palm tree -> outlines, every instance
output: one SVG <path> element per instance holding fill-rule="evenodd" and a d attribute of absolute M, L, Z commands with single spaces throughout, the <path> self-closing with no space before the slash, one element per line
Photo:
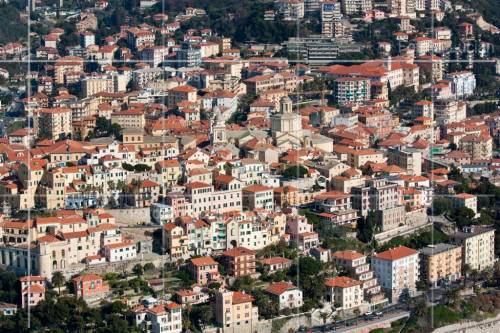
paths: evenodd
<path fill-rule="evenodd" d="M 464 264 L 462 268 L 462 274 L 464 278 L 464 286 L 466 286 L 467 282 L 467 280 L 468 276 L 472 269 L 471 268 L 469 264 Z"/>
<path fill-rule="evenodd" d="M 333 330 L 336 330 L 336 325 L 337 321 L 341 318 L 336 314 L 334 314 L 332 317 Z"/>
<path fill-rule="evenodd" d="M 52 284 L 57 287 L 58 287 L 58 292 L 60 295 L 60 288 L 65 282 L 65 278 L 63 274 L 61 272 L 57 271 L 53 273 L 52 278 Z"/>
<path fill-rule="evenodd" d="M 319 314 L 321 319 L 322 319 L 323 324 L 322 331 L 325 332 L 326 326 L 326 322 L 328 318 L 331 314 L 330 314 L 326 312 L 320 312 L 320 314 Z"/>
<path fill-rule="evenodd" d="M 359 308 L 355 308 L 357 309 L 354 309 L 353 313 L 355 314 L 356 320 L 356 326 L 358 325 L 358 321 L 360 313 L 361 313 Z"/>
<path fill-rule="evenodd" d="M 448 289 L 444 292 L 443 297 L 445 300 L 445 302 L 453 308 L 457 308 L 460 298 L 460 293 L 458 289 L 456 288 L 452 288 Z"/>
<path fill-rule="evenodd" d="M 414 312 L 417 317 L 423 317 L 427 312 L 427 302 L 424 297 L 423 299 L 422 299 L 415 303 Z"/>
<path fill-rule="evenodd" d="M 470 274 L 471 278 L 474 283 L 476 283 L 479 278 L 480 274 L 478 270 L 472 270 Z"/>

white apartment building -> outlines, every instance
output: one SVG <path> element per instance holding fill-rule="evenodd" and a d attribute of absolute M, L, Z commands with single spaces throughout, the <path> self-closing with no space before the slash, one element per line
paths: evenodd
<path fill-rule="evenodd" d="M 238 160 L 234 160 L 226 163 L 224 167 L 226 174 L 238 179 L 246 186 L 255 184 L 259 184 L 263 185 L 264 177 L 270 174 L 269 169 L 269 165 L 260 161 L 253 159 L 247 158 Z"/>
<path fill-rule="evenodd" d="M 335 32 L 335 26 L 336 22 L 338 22 L 342 19 L 341 8 L 341 4 L 336 1 L 326 1 L 321 4 L 321 13 L 322 35 L 329 37 L 333 37 Z"/>
<path fill-rule="evenodd" d="M 185 196 L 187 200 L 192 206 L 192 211 L 194 215 L 198 216 L 201 212 L 212 211 L 221 213 L 233 211 L 242 209 L 242 195 L 241 184 L 237 183 L 231 184 L 228 190 L 224 190 L 216 191 L 212 185 L 200 182 L 186 183 L 186 189 Z"/>
<path fill-rule="evenodd" d="M 275 6 L 276 10 L 284 16 L 284 20 L 291 21 L 303 18 L 305 11 L 304 0 L 275 0 Z"/>
<path fill-rule="evenodd" d="M 342 5 L 342 12 L 346 15 L 350 15 L 358 13 L 363 13 L 372 9 L 372 1 L 370 0 L 343 0 L 341 1 Z"/>
<path fill-rule="evenodd" d="M 419 279 L 419 258 L 418 251 L 412 249 L 404 246 L 400 246 L 380 253 L 376 253 L 371 259 L 371 263 L 375 274 L 379 281 L 381 286 L 386 292 L 393 303 L 397 301 L 406 289 L 411 296 L 416 292 L 416 284 Z"/>
<path fill-rule="evenodd" d="M 273 188 L 268 186 L 260 185 L 251 185 L 242 189 L 243 201 L 243 207 L 249 210 L 254 210 L 258 208 L 265 209 L 271 211 L 274 209 L 274 195 Z"/>
<path fill-rule="evenodd" d="M 469 226 L 460 231 L 457 232 L 451 236 L 452 240 L 457 244 L 462 246 L 462 265 L 468 265 L 473 270 L 483 270 L 487 268 L 493 267 L 495 260 L 495 232 L 494 228 L 486 226 Z"/>
<path fill-rule="evenodd" d="M 143 328 L 147 331 L 153 333 L 182 333 L 182 309 L 181 305 L 174 303 L 168 303 L 166 304 L 161 304 L 148 308 L 140 307 L 133 311 L 135 314 L 135 319 L 136 325 Z M 146 327 L 150 327 L 150 329 L 146 329 Z"/>
<path fill-rule="evenodd" d="M 476 81 L 475 76 L 472 72 L 468 71 L 457 72 L 449 73 L 445 75 L 445 79 L 451 82 L 451 89 L 453 93 L 457 99 L 465 98 L 473 94 L 476 87 Z"/>
<path fill-rule="evenodd" d="M 117 262 L 127 260 L 135 259 L 137 255 L 137 251 L 135 242 L 130 241 L 123 241 L 123 242 L 105 245 L 104 248 L 104 254 L 108 262 Z"/>

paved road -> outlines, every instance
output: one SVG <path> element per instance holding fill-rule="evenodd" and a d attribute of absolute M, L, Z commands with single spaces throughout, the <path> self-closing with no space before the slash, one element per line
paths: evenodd
<path fill-rule="evenodd" d="M 357 326 L 356 323 L 356 319 L 354 318 L 343 320 L 336 323 L 335 329 L 332 328 L 333 324 L 327 324 L 326 327 L 325 332 L 353 332 L 360 329 L 374 324 L 379 323 L 390 320 L 391 322 L 408 316 L 411 314 L 407 311 L 401 310 L 398 305 L 394 305 L 384 309 L 383 311 L 384 313 L 382 317 L 379 317 L 372 320 L 368 320 L 361 316 L 357 319 Z M 323 326 L 319 325 L 312 328 L 312 332 L 323 332 Z"/>

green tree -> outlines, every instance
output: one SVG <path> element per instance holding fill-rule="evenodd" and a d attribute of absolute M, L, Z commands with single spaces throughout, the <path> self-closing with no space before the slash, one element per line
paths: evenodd
<path fill-rule="evenodd" d="M 451 200 L 445 197 L 438 196 L 433 198 L 432 204 L 431 211 L 433 215 L 439 215 L 450 212 L 452 209 L 453 204 Z"/>
<path fill-rule="evenodd" d="M 143 275 L 144 271 L 143 267 L 140 263 L 136 264 L 133 268 L 133 270 L 132 270 L 135 275 L 139 276 Z"/>
<path fill-rule="evenodd" d="M 358 226 L 358 239 L 362 241 L 362 242 L 369 243 L 373 241 L 373 237 L 376 229 L 377 224 L 376 213 L 373 211 L 369 211 L 367 217 L 362 217 L 359 221 L 357 228 Z"/>
<path fill-rule="evenodd" d="M 146 263 L 143 268 L 144 270 L 144 272 L 148 272 L 156 270 L 155 269 L 155 267 L 153 263 Z"/>
<path fill-rule="evenodd" d="M 301 165 L 296 165 L 288 167 L 283 173 L 283 176 L 289 179 L 291 179 L 304 178 L 308 173 L 308 172 L 307 168 Z"/>

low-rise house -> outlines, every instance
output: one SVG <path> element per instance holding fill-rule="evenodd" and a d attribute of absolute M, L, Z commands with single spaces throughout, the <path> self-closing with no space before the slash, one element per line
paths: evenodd
<path fill-rule="evenodd" d="M 136 325 L 152 333 L 182 333 L 182 306 L 176 303 L 168 303 L 166 304 L 160 304 L 147 308 L 142 305 L 132 311 L 135 313 Z"/>
<path fill-rule="evenodd" d="M 268 258 L 260 260 L 260 261 L 262 265 L 269 273 L 273 273 L 277 271 L 289 269 L 292 265 L 292 260 L 286 258 L 280 257 L 270 257 L 272 258 Z"/>
<path fill-rule="evenodd" d="M 0 303 L 0 315 L 6 316 L 10 316 L 15 314 L 17 311 L 17 304 L 3 303 L 4 302 Z"/>
<path fill-rule="evenodd" d="M 136 258 L 137 254 L 136 244 L 132 241 L 126 240 L 119 243 L 109 244 L 104 247 L 104 253 L 106 258 L 108 262 L 117 262 L 126 260 L 130 260 Z"/>
<path fill-rule="evenodd" d="M 45 299 L 45 294 L 46 290 L 47 282 L 45 278 L 41 276 L 24 276 L 19 279 L 20 280 L 21 296 L 21 308 L 34 307 L 40 302 Z"/>
<path fill-rule="evenodd" d="M 197 284 L 204 285 L 208 284 L 211 281 L 215 281 L 219 280 L 220 276 L 218 270 L 218 263 L 211 257 L 202 257 L 198 258 L 194 258 L 190 259 L 187 267 L 192 277 L 196 280 Z"/>
<path fill-rule="evenodd" d="M 303 305 L 302 295 L 302 291 L 291 283 L 287 282 L 278 282 L 276 283 L 272 283 L 266 288 L 266 292 L 271 295 L 272 298 L 276 300 L 279 305 L 279 310 L 288 309 L 292 309 L 297 308 Z"/>
<path fill-rule="evenodd" d="M 109 291 L 109 286 L 107 282 L 103 281 L 102 277 L 96 274 L 84 274 L 79 276 L 72 279 L 72 281 L 76 297 L 77 296 L 86 299 L 101 298 L 105 296 Z"/>

